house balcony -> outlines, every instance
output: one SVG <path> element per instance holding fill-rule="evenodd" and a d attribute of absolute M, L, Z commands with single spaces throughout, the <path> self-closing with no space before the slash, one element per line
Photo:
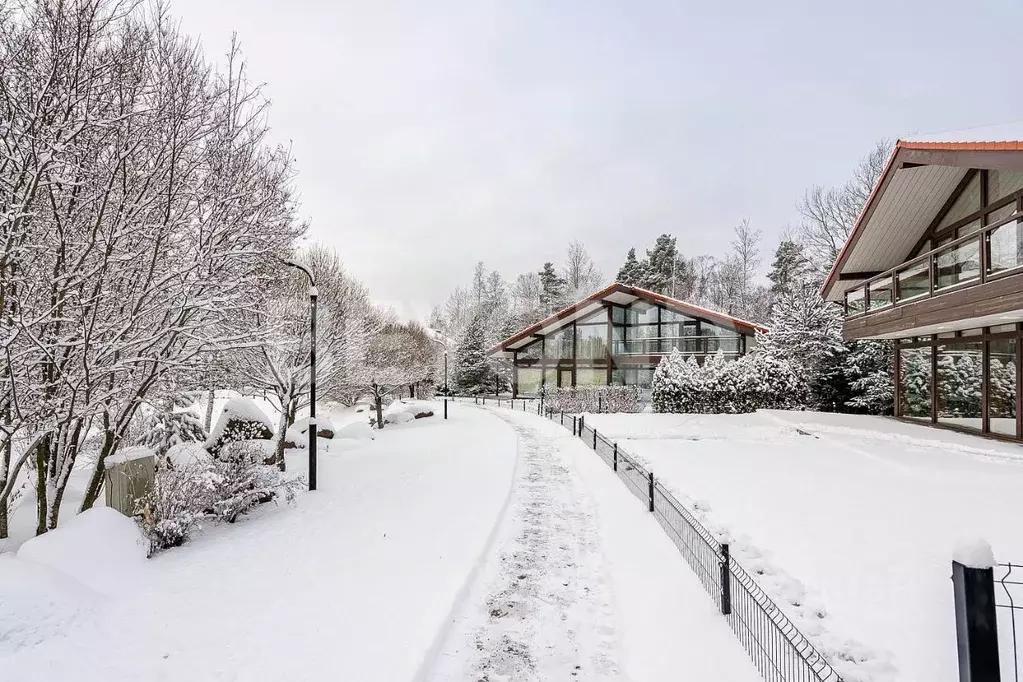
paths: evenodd
<path fill-rule="evenodd" d="M 743 336 L 731 337 L 709 336 L 697 337 L 693 336 L 671 336 L 667 337 L 644 338 L 614 341 L 612 345 L 612 356 L 645 356 L 666 355 L 677 349 L 684 355 L 704 356 L 714 354 L 720 351 L 727 356 L 733 356 L 745 353 Z"/>
<path fill-rule="evenodd" d="M 1017 213 L 1001 221 L 939 246 L 896 267 L 872 277 L 855 288 L 845 292 L 844 301 L 846 318 L 843 331 L 846 339 L 869 338 L 894 338 L 997 325 L 1023 320 L 1023 246 L 1023 214 Z"/>

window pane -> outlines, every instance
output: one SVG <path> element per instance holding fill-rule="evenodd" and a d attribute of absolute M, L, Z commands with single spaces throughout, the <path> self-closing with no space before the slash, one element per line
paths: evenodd
<path fill-rule="evenodd" d="M 595 312 L 577 320 L 576 325 L 589 324 L 595 324 L 600 323 L 606 325 L 607 319 L 607 314 L 604 309 L 600 309 Z"/>
<path fill-rule="evenodd" d="M 977 232 L 982 228 L 981 220 L 977 219 L 966 225 L 960 227 L 957 231 L 957 238 L 963 237 Z"/>
<path fill-rule="evenodd" d="M 989 415 L 991 432 L 1012 436 L 1016 435 L 1016 396 L 1017 392 L 1016 379 L 1016 339 L 991 341 L 989 348 Z"/>
<path fill-rule="evenodd" d="M 542 377 L 542 369 L 538 368 L 516 368 L 518 395 L 534 395 L 538 393 L 541 385 Z"/>
<path fill-rule="evenodd" d="M 920 295 L 928 293 L 930 288 L 928 261 L 925 259 L 924 261 L 917 263 L 897 272 L 898 286 L 898 300 L 905 300 Z"/>
<path fill-rule="evenodd" d="M 625 309 L 618 307 L 612 307 L 612 319 L 615 324 L 624 324 L 626 320 L 625 319 Z"/>
<path fill-rule="evenodd" d="M 629 324 L 650 323 L 656 323 L 658 320 L 658 311 L 657 307 L 643 301 L 637 301 L 629 306 L 627 313 L 627 320 Z"/>
<path fill-rule="evenodd" d="M 545 338 L 544 357 L 550 359 L 571 359 L 573 351 L 573 330 L 570 324 L 567 327 Z"/>
<path fill-rule="evenodd" d="M 690 322 L 690 323 L 694 322 L 693 318 L 676 311 L 667 309 L 662 309 L 661 314 L 661 323 L 670 322 Z"/>
<path fill-rule="evenodd" d="M 976 429 L 981 429 L 982 341 L 941 345 L 937 347 L 937 394 L 938 422 Z"/>
<path fill-rule="evenodd" d="M 1023 226 L 1018 222 L 1011 222 L 994 229 L 989 236 L 989 272 L 997 272 L 1014 268 L 1023 264 Z"/>
<path fill-rule="evenodd" d="M 865 293 L 863 287 L 852 290 L 845 293 L 847 315 L 853 315 L 865 312 Z"/>
<path fill-rule="evenodd" d="M 937 257 L 936 282 L 935 288 L 940 289 L 977 278 L 979 274 L 979 240 L 974 239 L 938 253 Z"/>
<path fill-rule="evenodd" d="M 1012 215 L 1016 212 L 1016 203 L 1014 201 L 1006 205 L 989 213 L 987 216 L 987 225 L 995 225 Z"/>
<path fill-rule="evenodd" d="M 606 385 L 607 380 L 605 368 L 587 368 L 579 367 L 576 371 L 576 386 L 595 386 Z"/>
<path fill-rule="evenodd" d="M 578 326 L 576 331 L 577 337 L 577 349 L 578 359 L 605 359 L 607 351 L 607 325 L 605 324 Z"/>
<path fill-rule="evenodd" d="M 899 412 L 900 416 L 930 420 L 931 410 L 930 384 L 931 380 L 931 347 L 923 348 L 904 348 L 899 350 L 900 356 L 900 371 Z"/>
<path fill-rule="evenodd" d="M 887 306 L 892 303 L 892 288 L 893 280 L 891 276 L 869 283 L 869 302 L 870 310 Z"/>
<path fill-rule="evenodd" d="M 535 360 L 540 358 L 542 344 L 539 340 L 529 345 L 519 350 L 518 350 L 516 358 L 520 360 Z"/>
<path fill-rule="evenodd" d="M 1023 172 L 1010 172 L 1006 171 L 990 170 L 988 177 L 988 195 L 989 203 L 994 203 L 998 200 L 1011 194 L 1023 188 Z"/>
<path fill-rule="evenodd" d="M 970 182 L 962 194 L 956 201 L 948 212 L 943 218 L 939 225 L 939 229 L 945 227 L 954 223 L 980 208 L 980 178 L 978 172 Z"/>

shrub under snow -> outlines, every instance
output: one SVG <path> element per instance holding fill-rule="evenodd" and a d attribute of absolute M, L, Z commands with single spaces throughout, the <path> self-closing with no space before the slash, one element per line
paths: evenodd
<path fill-rule="evenodd" d="M 806 387 L 786 361 L 761 353 L 753 353 L 731 361 L 726 361 L 721 353 L 707 358 L 703 366 L 698 365 L 694 357 L 685 358 L 676 350 L 661 360 L 654 374 L 652 385 L 652 401 L 655 412 L 682 413 L 740 413 L 753 412 L 759 409 L 800 409 L 806 405 Z"/>
<path fill-rule="evenodd" d="M 201 453 L 192 446 L 178 446 L 170 450 L 157 471 L 152 491 L 138 500 L 136 506 L 140 527 L 150 544 L 149 555 L 164 549 L 181 545 L 207 518 L 232 522 L 258 504 L 283 496 L 287 502 L 292 502 L 301 479 L 289 479 L 274 466 L 266 465 L 267 442 L 260 440 L 227 442 L 215 460 L 204 449 Z"/>
<path fill-rule="evenodd" d="M 642 408 L 638 386 L 606 386 L 569 387 L 550 389 L 545 393 L 545 405 L 556 411 L 562 411 L 575 414 L 605 412 L 603 413 L 639 412 Z"/>
<path fill-rule="evenodd" d="M 219 456 L 220 451 L 226 443 L 233 441 L 260 439 L 268 440 L 273 438 L 273 431 L 271 422 L 262 410 L 251 400 L 246 398 L 233 398 L 226 403 L 205 444 L 206 449 L 215 456 Z"/>

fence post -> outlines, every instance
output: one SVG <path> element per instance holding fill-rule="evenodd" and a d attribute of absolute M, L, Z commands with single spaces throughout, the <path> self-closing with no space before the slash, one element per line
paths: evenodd
<path fill-rule="evenodd" d="M 613 443 L 613 469 L 616 473 L 618 470 L 618 447 L 617 443 Z"/>
<path fill-rule="evenodd" d="M 447 420 L 448 418 L 448 400 L 446 397 L 444 400 L 444 419 Z"/>
<path fill-rule="evenodd" d="M 576 424 L 577 426 L 577 418 L 574 416 L 572 416 L 572 434 L 573 436 L 577 435 Z"/>
<path fill-rule="evenodd" d="M 980 568 L 968 566 L 953 560 L 952 573 L 960 682 L 1000 682 L 997 628 L 994 595 L 993 567 Z"/>
<path fill-rule="evenodd" d="M 720 567 L 721 575 L 720 579 L 721 583 L 721 599 L 720 608 L 723 615 L 729 615 L 731 611 L 730 580 L 730 549 L 728 543 L 721 543 L 721 553 L 722 557 Z"/>
<path fill-rule="evenodd" d="M 602 396 L 598 396 L 598 413 L 602 413 Z"/>
<path fill-rule="evenodd" d="M 655 485 L 654 476 L 653 472 L 649 472 L 649 510 L 651 513 L 655 511 L 654 502 L 654 493 Z"/>
<path fill-rule="evenodd" d="M 562 427 L 563 425 L 564 427 L 564 410 L 561 410 L 560 419 Z"/>
<path fill-rule="evenodd" d="M 578 427 L 577 435 L 582 439 L 584 423 L 584 418 L 583 416 L 579 416 Z"/>
<path fill-rule="evenodd" d="M 597 432 L 595 428 L 592 430 L 593 436 L 593 450 L 596 451 L 597 447 Z"/>

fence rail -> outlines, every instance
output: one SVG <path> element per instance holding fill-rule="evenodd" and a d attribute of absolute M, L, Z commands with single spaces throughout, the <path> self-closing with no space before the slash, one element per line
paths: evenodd
<path fill-rule="evenodd" d="M 1005 563 L 995 567 L 993 574 L 995 585 L 995 607 L 998 626 L 999 647 L 1002 679 L 1019 682 L 1021 678 L 1019 664 L 1023 646 L 1023 564 Z"/>
<path fill-rule="evenodd" d="M 606 463 L 633 494 L 645 504 L 714 600 L 761 675 L 769 682 L 843 682 L 841 677 L 756 582 L 752 576 L 730 556 L 729 545 L 721 542 L 642 465 L 618 445 L 585 423 L 584 418 L 552 410 L 535 401 L 529 401 L 533 411 L 570 429 Z M 516 404 L 527 401 L 489 398 L 491 404 L 530 411 L 524 404 L 520 409 Z M 1023 567 L 1018 567 L 1018 576 L 1023 577 Z"/>

